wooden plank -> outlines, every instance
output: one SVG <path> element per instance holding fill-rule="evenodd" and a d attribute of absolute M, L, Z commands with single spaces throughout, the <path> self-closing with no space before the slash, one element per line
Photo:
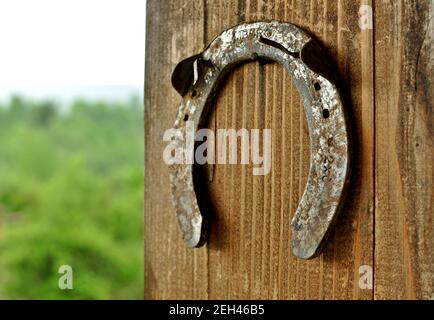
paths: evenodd
<path fill-rule="evenodd" d="M 376 205 L 375 228 L 375 299 L 434 299 L 434 252 L 433 189 L 433 77 L 433 1 L 376 1 L 375 45 L 376 139 Z"/>
<path fill-rule="evenodd" d="M 342 91 L 349 95 L 350 107 L 353 114 L 352 123 L 356 140 L 353 168 L 353 180 L 347 204 L 332 236 L 321 257 L 310 261 L 302 261 L 290 256 L 291 266 L 289 277 L 290 286 L 295 286 L 295 290 L 287 289 L 288 295 L 284 298 L 345 299 L 343 298 L 366 299 L 372 298 L 372 291 L 360 289 L 358 285 L 359 274 L 358 270 L 361 265 L 372 266 L 373 190 L 373 161 L 372 157 L 373 135 L 369 128 L 373 126 L 373 85 L 366 78 L 372 68 L 372 46 L 369 42 L 369 35 L 362 36 L 358 23 L 359 4 L 349 1 L 312 1 L 308 4 L 294 1 L 288 8 L 287 20 L 301 26 L 321 41 L 335 58 L 343 86 Z M 292 165 L 292 174 L 298 176 L 298 190 L 292 190 L 291 207 L 291 216 L 295 209 L 304 186 L 302 179 L 307 172 L 307 168 L 295 171 Z M 308 150 L 307 138 L 301 140 L 301 155 Z M 293 127 L 288 134 L 297 137 L 297 131 Z M 292 139 L 292 145 L 296 148 L 298 143 Z M 293 163 L 299 163 L 301 159 L 293 159 Z"/>
<path fill-rule="evenodd" d="M 361 290 L 358 285 L 360 265 L 373 265 L 373 129 L 372 33 L 362 34 L 358 24 L 359 4 L 352 1 L 238 1 L 208 0 L 204 2 L 183 0 L 178 2 L 148 0 L 148 11 L 145 104 L 145 218 L 145 298 L 265 298 L 300 299 L 305 298 L 372 299 L 372 290 Z M 310 261 L 302 261 L 293 257 L 290 251 L 290 222 L 306 183 L 310 155 L 308 131 L 299 95 L 290 78 L 278 64 L 250 63 L 237 69 L 230 75 L 218 94 L 209 126 L 213 128 L 272 128 L 272 172 L 266 176 L 252 176 L 252 165 L 216 165 L 208 170 L 212 179 L 209 185 L 209 194 L 214 207 L 208 244 L 200 249 L 186 249 L 181 239 L 170 199 L 167 168 L 162 159 L 164 130 L 172 126 L 178 104 L 179 98 L 170 85 L 170 75 L 176 63 L 183 58 L 201 51 L 212 38 L 223 30 L 243 21 L 278 19 L 294 23 L 304 28 L 322 42 L 336 60 L 344 91 L 349 97 L 356 142 L 355 148 L 354 177 L 345 209 L 322 255 Z"/>
<path fill-rule="evenodd" d="M 168 177 L 168 169 L 162 158 L 164 147 L 163 134 L 165 130 L 172 127 L 179 102 L 179 96 L 173 89 L 171 85 L 171 73 L 175 65 L 183 58 L 203 49 L 204 41 L 204 3 L 199 1 L 147 1 L 147 27 L 145 91 L 145 232 L 145 298 L 167 299 L 172 298 L 207 298 L 207 254 L 206 249 L 195 250 L 187 249 L 181 239 L 171 203 L 170 187 Z"/>

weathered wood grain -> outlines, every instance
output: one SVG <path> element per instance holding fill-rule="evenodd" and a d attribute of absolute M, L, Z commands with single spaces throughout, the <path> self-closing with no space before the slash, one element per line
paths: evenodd
<path fill-rule="evenodd" d="M 433 1 L 377 1 L 375 7 L 376 16 L 375 31 L 375 52 L 376 140 L 376 202 L 375 225 L 375 299 L 434 299 L 434 247 L 433 194 L 433 95 L 434 91 L 433 26 Z"/>
<path fill-rule="evenodd" d="M 165 130 L 172 127 L 179 99 L 178 95 L 172 88 L 170 79 L 172 69 L 178 61 L 194 52 L 198 52 L 203 49 L 204 26 L 203 16 L 204 8 L 203 3 L 196 1 L 149 1 L 147 8 L 147 27 L 145 101 L 145 277 L 145 297 L 151 298 L 206 298 L 208 273 L 207 268 L 207 250 L 188 250 L 182 242 L 171 205 L 171 198 L 167 167 L 164 163 L 162 156 L 165 145 L 163 134 Z"/>
<path fill-rule="evenodd" d="M 145 113 L 145 298 L 218 298 L 345 299 L 372 299 L 372 290 L 361 290 L 358 285 L 360 265 L 373 266 L 373 219 L 374 197 L 373 166 L 374 131 L 372 31 L 361 31 L 358 25 L 359 4 L 354 1 L 215 1 L 188 1 L 148 0 L 146 62 Z M 355 138 L 354 177 L 345 209 L 321 256 L 309 261 L 302 261 L 292 256 L 290 249 L 290 221 L 303 191 L 308 173 L 310 152 L 307 126 L 298 93 L 290 78 L 281 67 L 275 64 L 250 63 L 237 69 L 229 77 L 218 95 L 209 126 L 213 128 L 272 128 L 272 172 L 265 177 L 252 176 L 252 165 L 217 165 L 207 170 L 210 174 L 209 192 L 214 208 L 207 245 L 199 249 L 189 249 L 185 247 L 180 235 L 171 202 L 167 168 L 162 159 L 165 144 L 162 139 L 164 130 L 173 125 L 179 98 L 170 83 L 171 72 L 178 61 L 201 51 L 212 38 L 223 30 L 241 22 L 276 19 L 293 23 L 303 28 L 321 41 L 335 58 L 342 83 L 342 89 L 351 103 L 347 106 L 351 110 Z"/>

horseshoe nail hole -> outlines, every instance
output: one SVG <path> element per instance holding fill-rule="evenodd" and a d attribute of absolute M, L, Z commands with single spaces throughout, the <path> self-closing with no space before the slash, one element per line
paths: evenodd
<path fill-rule="evenodd" d="M 320 86 L 319 82 L 315 82 L 314 85 L 314 87 L 316 91 L 320 91 L 321 89 L 321 84 Z"/>
<path fill-rule="evenodd" d="M 195 90 L 193 90 L 191 94 L 191 97 L 195 97 L 197 95 L 197 91 Z"/>
<path fill-rule="evenodd" d="M 189 117 L 188 113 L 187 115 L 186 113 L 183 120 L 184 120 L 184 122 L 188 121 Z"/>
<path fill-rule="evenodd" d="M 327 109 L 323 109 L 322 112 L 323 118 L 327 119 L 328 117 L 329 119 L 330 113 L 328 109 Z"/>

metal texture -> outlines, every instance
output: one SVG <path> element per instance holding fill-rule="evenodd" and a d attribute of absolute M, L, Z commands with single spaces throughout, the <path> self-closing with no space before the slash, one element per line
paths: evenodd
<path fill-rule="evenodd" d="M 203 127 L 209 114 L 213 96 L 225 74 L 236 64 L 261 58 L 279 62 L 293 78 L 302 98 L 309 129 L 311 156 L 309 175 L 304 192 L 292 221 L 292 252 L 299 258 L 308 259 L 317 255 L 320 251 L 327 234 L 341 209 L 349 178 L 349 140 L 348 127 L 341 98 L 338 92 L 332 68 L 320 47 L 311 37 L 294 25 L 274 21 L 242 24 L 225 31 L 214 39 L 204 52 L 184 60 L 177 65 L 172 76 L 172 84 L 182 97 L 174 125 L 182 134 L 174 138 L 177 151 L 184 152 L 186 137 L 189 130 L 186 121 L 194 121 L 194 132 Z M 206 236 L 206 217 L 201 213 L 209 210 L 202 198 L 203 188 L 198 186 L 197 170 L 194 164 L 170 164 L 170 179 L 175 210 L 183 237 L 188 246 L 197 247 L 204 243 Z M 193 160 L 194 149 L 190 155 Z"/>

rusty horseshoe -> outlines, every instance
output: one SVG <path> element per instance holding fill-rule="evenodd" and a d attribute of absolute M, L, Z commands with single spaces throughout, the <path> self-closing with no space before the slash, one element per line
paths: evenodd
<path fill-rule="evenodd" d="M 174 126 L 181 133 L 173 138 L 176 149 L 183 150 L 188 131 L 187 120 L 194 122 L 194 132 L 205 126 L 211 107 L 212 99 L 225 74 L 231 70 L 234 65 L 260 58 L 279 62 L 293 78 L 297 88 L 302 98 L 309 130 L 311 154 L 309 174 L 304 192 L 291 223 L 292 235 L 292 250 L 294 255 L 303 259 L 309 259 L 320 253 L 325 238 L 342 207 L 348 185 L 350 166 L 349 129 L 342 100 L 337 89 L 334 69 L 317 42 L 299 28 L 291 24 L 275 21 L 240 24 L 223 32 L 213 40 L 203 52 L 180 62 L 176 67 L 172 75 L 172 84 L 182 97 Z M 208 211 L 197 198 L 199 192 L 195 177 L 195 165 L 188 163 L 169 164 L 172 199 L 184 241 L 191 247 L 197 247 L 204 243 L 206 237 L 205 216 L 201 213 Z"/>

